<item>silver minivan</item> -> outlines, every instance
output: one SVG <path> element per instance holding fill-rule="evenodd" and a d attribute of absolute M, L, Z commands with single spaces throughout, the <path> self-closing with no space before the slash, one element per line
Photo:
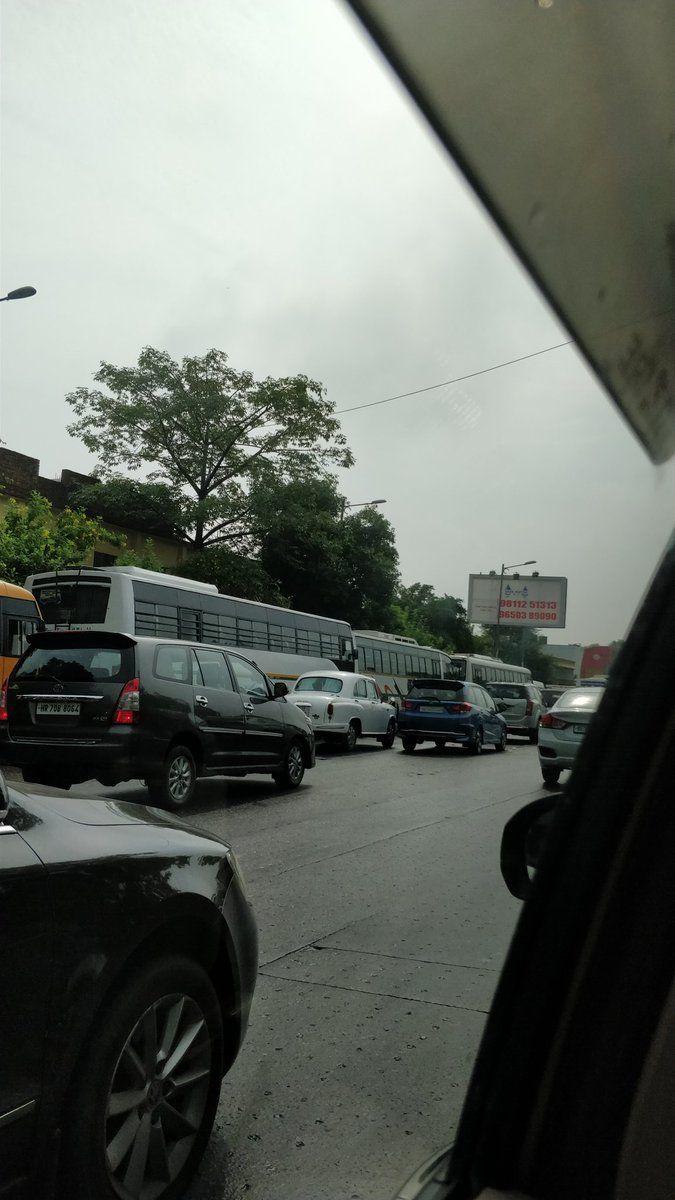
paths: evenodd
<path fill-rule="evenodd" d="M 541 695 L 537 687 L 531 683 L 509 683 L 493 682 L 485 685 L 486 689 L 496 702 L 507 724 L 508 733 L 525 737 L 533 744 L 537 744 L 539 721 L 545 710 Z"/>

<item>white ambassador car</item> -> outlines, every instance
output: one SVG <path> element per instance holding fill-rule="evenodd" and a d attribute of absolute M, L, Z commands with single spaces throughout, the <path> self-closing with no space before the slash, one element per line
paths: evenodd
<path fill-rule="evenodd" d="M 286 699 L 304 711 L 314 730 L 316 737 L 339 742 L 345 749 L 353 750 L 360 737 L 377 739 L 386 750 L 392 747 L 396 734 L 396 711 L 393 705 L 381 696 L 373 679 L 367 676 L 348 672 L 322 671 L 300 675 Z"/>

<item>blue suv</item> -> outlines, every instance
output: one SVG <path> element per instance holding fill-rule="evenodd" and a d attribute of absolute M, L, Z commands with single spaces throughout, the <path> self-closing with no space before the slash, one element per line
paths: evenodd
<path fill-rule="evenodd" d="M 399 712 L 398 729 L 404 752 L 412 753 L 418 743 L 433 741 L 440 750 L 448 742 L 464 746 L 470 754 L 476 755 L 481 753 L 485 745 L 493 745 L 496 751 L 504 752 L 507 742 L 507 726 L 499 706 L 481 686 L 456 680 L 418 679 L 410 682 L 409 690 Z"/>

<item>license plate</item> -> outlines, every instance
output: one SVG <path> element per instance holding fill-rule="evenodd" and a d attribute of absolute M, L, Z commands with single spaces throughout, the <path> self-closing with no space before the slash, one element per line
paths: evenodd
<path fill-rule="evenodd" d="M 425 713 L 438 713 L 438 708 L 430 706 L 420 706 L 420 712 Z"/>
<path fill-rule="evenodd" d="M 36 703 L 36 715 L 41 716 L 79 716 L 80 712 L 80 704 L 76 702 L 56 701 L 42 701 Z"/>
<path fill-rule="evenodd" d="M 573 725 L 573 734 L 579 734 L 583 735 L 586 730 L 586 726 L 582 724 Z"/>

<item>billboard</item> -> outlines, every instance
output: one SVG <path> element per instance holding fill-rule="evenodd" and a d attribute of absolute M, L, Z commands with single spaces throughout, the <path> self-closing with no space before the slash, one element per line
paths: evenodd
<path fill-rule="evenodd" d="M 468 618 L 470 622 L 492 625 L 546 628 L 561 628 L 565 627 L 566 613 L 567 579 L 563 577 L 527 576 L 515 576 L 492 574 L 488 575 L 474 574 L 469 576 L 468 605 Z M 500 600 L 500 581 L 501 585 L 501 605 Z"/>

